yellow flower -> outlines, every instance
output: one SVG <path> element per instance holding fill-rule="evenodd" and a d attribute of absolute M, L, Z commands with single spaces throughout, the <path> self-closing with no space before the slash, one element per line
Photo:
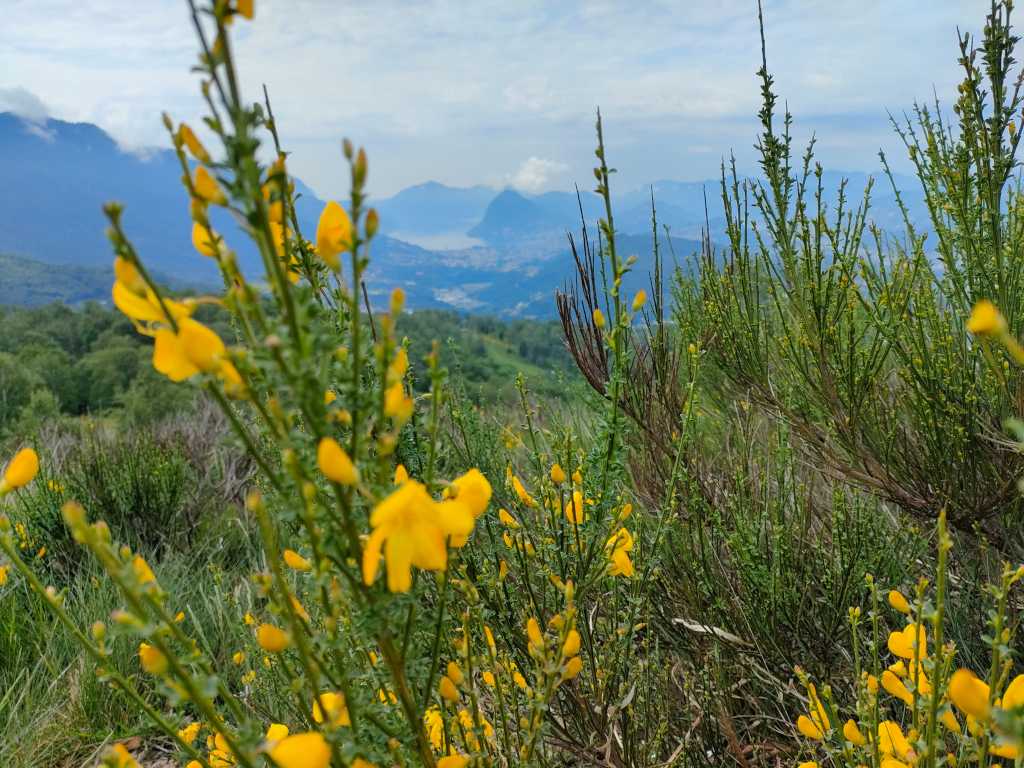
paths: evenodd
<path fill-rule="evenodd" d="M 328 692 L 321 694 L 313 704 L 312 715 L 315 722 L 319 724 L 329 720 L 331 725 L 335 727 L 352 725 L 345 698 L 342 693 Z"/>
<path fill-rule="evenodd" d="M 465 768 L 469 762 L 469 758 L 462 755 L 454 754 L 456 755 L 450 755 L 440 758 L 437 762 L 437 768 Z"/>
<path fill-rule="evenodd" d="M 911 660 L 915 658 L 923 659 L 927 657 L 927 646 L 926 631 L 923 624 L 918 627 L 919 631 L 916 644 L 915 640 L 915 624 L 908 624 L 903 630 L 890 633 L 887 644 L 889 649 L 894 655 Z"/>
<path fill-rule="evenodd" d="M 140 768 L 138 763 L 123 744 L 118 743 L 109 748 L 103 756 L 103 764 L 111 768 Z"/>
<path fill-rule="evenodd" d="M 240 665 L 244 663 L 246 657 L 244 651 L 238 651 L 233 654 L 232 658 L 232 662 L 236 665 Z"/>
<path fill-rule="evenodd" d="M 975 304 L 966 327 L 969 332 L 976 335 L 989 337 L 1002 335 L 1007 329 L 1006 320 L 996 306 L 990 300 L 982 299 Z"/>
<path fill-rule="evenodd" d="M 495 687 L 496 683 L 495 677 L 493 673 L 489 671 L 484 671 L 482 674 L 482 678 L 485 684 L 491 687 Z"/>
<path fill-rule="evenodd" d="M 184 728 L 179 730 L 177 734 L 179 738 L 188 745 L 192 745 L 197 737 L 199 732 L 201 729 L 201 723 L 197 722 L 192 722 Z"/>
<path fill-rule="evenodd" d="M 356 757 L 352 762 L 350 768 L 378 768 L 375 764 L 360 757 Z"/>
<path fill-rule="evenodd" d="M 39 469 L 39 460 L 36 451 L 31 448 L 23 448 L 15 454 L 7 466 L 0 482 L 0 495 L 20 488 L 31 482 L 37 474 Z"/>
<path fill-rule="evenodd" d="M 963 712 L 979 720 L 986 720 L 989 714 L 989 700 L 990 690 L 988 685 L 967 669 L 960 669 L 951 676 L 948 686 L 948 694 L 953 703 Z"/>
<path fill-rule="evenodd" d="M 272 653 L 279 653 L 289 647 L 291 641 L 287 633 L 275 626 L 268 623 L 262 623 L 257 629 L 257 643 L 265 650 Z"/>
<path fill-rule="evenodd" d="M 156 370 L 176 382 L 183 381 L 200 372 L 213 373 L 223 381 L 229 394 L 234 394 L 242 389 L 241 378 L 231 362 L 226 359 L 226 348 L 219 336 L 206 326 L 188 317 L 179 319 L 177 334 L 169 328 L 160 328 L 154 332 L 153 366 Z"/>
<path fill-rule="evenodd" d="M 207 163 L 211 162 L 211 158 L 207 151 L 195 135 L 191 128 L 186 123 L 181 123 L 179 127 L 178 134 L 179 139 L 193 156 L 197 160 L 203 163 Z"/>
<path fill-rule="evenodd" d="M 448 663 L 446 670 L 447 675 L 452 681 L 457 686 L 461 685 L 464 679 L 463 673 L 460 667 L 454 660 Z"/>
<path fill-rule="evenodd" d="M 904 596 L 898 590 L 891 590 L 888 594 L 888 601 L 891 607 L 904 614 L 910 614 L 910 605 Z"/>
<path fill-rule="evenodd" d="M 384 410 L 385 415 L 393 419 L 397 424 L 403 424 L 411 418 L 414 407 L 414 401 L 405 394 L 404 387 L 402 381 L 397 381 L 386 389 L 385 393 Z"/>
<path fill-rule="evenodd" d="M 216 258 L 218 254 L 218 242 L 216 233 L 199 222 L 194 222 L 192 232 L 192 243 L 196 250 L 202 255 L 212 258 Z"/>
<path fill-rule="evenodd" d="M 877 694 L 879 683 L 877 677 L 873 675 L 868 674 L 864 679 L 865 679 L 866 686 L 870 693 Z"/>
<path fill-rule="evenodd" d="M 475 521 L 487 508 L 492 494 L 492 489 L 488 481 L 478 469 L 473 468 L 454 480 L 446 489 L 447 498 L 439 503 L 439 510 L 443 516 L 462 516 L 468 511 Z M 453 547 L 463 547 L 467 540 L 467 535 L 452 535 L 450 543 Z M 462 509 L 451 509 L 457 505 Z"/>
<path fill-rule="evenodd" d="M 909 758 L 913 750 L 898 724 L 888 720 L 880 723 L 878 727 L 879 747 L 883 754 L 887 756 L 895 756 L 902 759 Z"/>
<path fill-rule="evenodd" d="M 317 459 L 320 471 L 330 480 L 343 485 L 351 486 L 359 483 L 359 473 L 348 454 L 333 438 L 325 437 L 320 442 L 318 446 Z"/>
<path fill-rule="evenodd" d="M 144 294 L 146 290 L 146 285 L 141 275 L 136 268 L 131 262 L 124 258 L 117 256 L 114 261 L 114 270 L 116 281 L 120 282 L 131 291 L 138 294 Z"/>
<path fill-rule="evenodd" d="M 605 545 L 606 553 L 611 563 L 609 573 L 614 576 L 632 577 L 636 571 L 628 553 L 633 550 L 634 542 L 633 538 L 628 529 L 623 527 L 610 537 Z"/>
<path fill-rule="evenodd" d="M 582 669 L 583 663 L 579 656 L 574 656 L 568 660 L 562 673 L 561 681 L 567 681 L 576 677 Z"/>
<path fill-rule="evenodd" d="M 858 746 L 864 745 L 866 741 L 857 724 L 854 720 L 850 719 L 844 724 L 843 731 L 844 738 L 848 741 Z"/>
<path fill-rule="evenodd" d="M 819 768 L 819 764 L 814 761 L 807 761 L 801 762 L 798 766 L 798 768 Z"/>
<path fill-rule="evenodd" d="M 519 528 L 520 526 L 519 522 L 504 508 L 500 508 L 498 511 L 498 517 L 500 522 L 504 525 L 510 528 L 515 529 Z"/>
<path fill-rule="evenodd" d="M 8 565 L 0 566 L 0 587 L 4 586 L 8 582 L 9 566 Z"/>
<path fill-rule="evenodd" d="M 254 0 L 236 0 L 236 9 L 238 14 L 249 20 L 252 20 L 254 16 Z"/>
<path fill-rule="evenodd" d="M 139 324 L 146 323 L 169 323 L 168 314 L 176 320 L 190 316 L 196 304 L 179 302 L 166 298 L 161 302 L 157 295 L 143 285 L 140 290 L 118 279 L 112 285 L 112 299 L 115 306 L 135 323 L 137 330 L 147 335 L 153 336 L 153 330 Z"/>
<path fill-rule="evenodd" d="M 577 655 L 580 649 L 581 639 L 579 632 L 573 628 L 567 635 L 564 643 L 562 651 L 563 658 L 568 658 Z"/>
<path fill-rule="evenodd" d="M 521 673 L 517 668 L 512 671 L 513 682 L 521 689 L 525 691 L 528 690 L 528 685 L 525 679 Z"/>
<path fill-rule="evenodd" d="M 132 561 L 132 569 L 139 582 L 143 584 L 150 584 L 156 582 L 155 575 L 146 561 L 142 556 L 136 555 Z"/>
<path fill-rule="evenodd" d="M 800 715 L 796 723 L 798 731 L 807 738 L 820 741 L 823 737 L 823 732 L 819 726 L 815 724 L 812 720 L 805 715 Z"/>
<path fill-rule="evenodd" d="M 150 674 L 159 675 L 167 671 L 168 667 L 168 660 L 160 650 L 144 642 L 139 645 L 138 652 L 143 670 Z"/>
<path fill-rule="evenodd" d="M 550 479 L 556 484 L 564 483 L 566 479 L 566 475 L 564 471 L 558 463 L 552 465 L 550 472 Z"/>
<path fill-rule="evenodd" d="M 352 222 L 344 208 L 335 201 L 330 201 L 325 206 L 319 219 L 316 235 L 316 250 L 319 257 L 335 271 L 340 270 L 340 262 L 339 255 L 351 247 L 352 235 Z"/>
<path fill-rule="evenodd" d="M 453 703 L 457 702 L 459 698 L 458 690 L 454 682 L 446 675 L 441 677 L 439 685 L 439 690 L 442 697 L 446 700 Z"/>
<path fill-rule="evenodd" d="M 310 571 L 312 567 L 311 562 L 293 550 L 289 549 L 285 549 L 283 553 L 283 560 L 288 567 L 298 571 Z"/>
<path fill-rule="evenodd" d="M 537 618 L 529 617 L 526 628 L 529 644 L 540 651 L 544 648 L 544 640 Z"/>
<path fill-rule="evenodd" d="M 337 396 L 335 392 L 329 389 L 325 391 L 324 398 L 324 404 L 328 405 L 336 400 Z"/>
<path fill-rule="evenodd" d="M 568 521 L 575 525 L 583 524 L 586 520 L 586 512 L 584 506 L 584 501 L 582 493 L 578 490 L 574 490 L 569 500 L 567 500 L 564 509 L 564 513 Z"/>
<path fill-rule="evenodd" d="M 409 475 L 404 465 L 400 464 L 396 467 L 394 474 L 393 481 L 393 485 L 400 485 L 409 479 Z"/>
<path fill-rule="evenodd" d="M 376 505 L 369 518 L 372 530 L 363 553 L 363 569 L 364 581 L 368 586 L 375 580 L 382 552 L 386 562 L 388 589 L 393 592 L 405 592 L 411 588 L 411 566 L 428 570 L 444 570 L 447 565 L 447 541 L 449 537 L 468 536 L 475 524 L 471 508 L 464 504 L 438 504 L 430 496 L 422 484 L 410 479 Z"/>
<path fill-rule="evenodd" d="M 390 383 L 401 380 L 405 375 L 408 369 L 408 354 L 405 347 L 400 347 L 397 351 L 387 370 L 387 381 Z"/>
<path fill-rule="evenodd" d="M 595 308 L 592 313 L 593 321 L 594 325 L 599 329 L 603 329 L 605 325 L 605 320 L 604 316 L 602 312 L 599 308 Z"/>
<path fill-rule="evenodd" d="M 520 480 L 517 476 L 512 475 L 511 478 L 513 489 L 522 504 L 528 507 L 536 507 L 537 503 L 533 497 L 528 493 Z"/>
<path fill-rule="evenodd" d="M 647 300 L 647 293 L 642 289 L 637 291 L 632 304 L 632 312 L 638 312 L 643 308 Z"/>
<path fill-rule="evenodd" d="M 940 722 L 949 730 L 957 734 L 961 733 L 961 727 L 956 717 L 950 709 L 945 709 L 945 710 L 940 717 Z"/>
<path fill-rule="evenodd" d="M 280 741 L 288 736 L 290 731 L 287 725 L 276 723 L 272 723 L 268 728 L 264 739 L 270 744 L 273 744 Z"/>
<path fill-rule="evenodd" d="M 890 670 L 885 670 L 881 676 L 881 683 L 884 689 L 892 695 L 900 699 L 909 706 L 913 706 L 913 696 L 901 680 Z"/>
<path fill-rule="evenodd" d="M 1015 744 L 1004 742 L 997 742 L 989 747 L 989 753 L 996 756 L 1014 760 L 1020 755 L 1020 750 Z"/>
<path fill-rule="evenodd" d="M 193 181 L 193 187 L 196 194 L 204 202 L 222 205 L 226 204 L 226 198 L 216 181 L 208 171 L 201 165 L 196 169 Z"/>
<path fill-rule="evenodd" d="M 1004 710 L 1010 711 L 1018 708 L 1024 705 L 1024 675 L 1017 675 L 1011 682 L 1006 689 L 1003 695 L 1001 705 Z"/>
<path fill-rule="evenodd" d="M 449 487 L 452 500 L 466 506 L 474 518 L 479 518 L 487 508 L 492 495 L 492 487 L 484 475 L 477 468 L 472 468 L 451 482 Z"/>
<path fill-rule="evenodd" d="M 437 706 L 431 706 L 424 712 L 424 724 L 432 747 L 435 751 L 439 751 L 442 747 L 444 734 L 444 724 L 443 717 L 440 710 Z"/>
<path fill-rule="evenodd" d="M 313 732 L 290 735 L 278 743 L 270 750 L 269 754 L 274 763 L 280 768 L 328 768 L 331 760 L 331 750 L 325 739 L 321 734 Z"/>

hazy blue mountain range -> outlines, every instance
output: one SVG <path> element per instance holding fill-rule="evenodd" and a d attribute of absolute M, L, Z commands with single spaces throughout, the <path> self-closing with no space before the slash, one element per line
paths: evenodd
<path fill-rule="evenodd" d="M 63 282 L 57 294 L 70 295 L 68 281 L 92 286 L 96 275 L 110 275 L 111 251 L 104 233 L 103 203 L 114 199 L 125 204 L 124 226 L 150 268 L 181 285 L 219 285 L 214 262 L 197 254 L 191 245 L 187 199 L 176 157 L 170 150 L 153 150 L 144 154 L 125 152 L 97 126 L 52 120 L 34 124 L 8 113 L 0 113 L 0 160 L 5 182 L 0 188 L 0 253 L 60 266 L 52 272 Z M 553 291 L 573 278 L 575 267 L 567 246 L 567 232 L 579 233 L 581 206 L 593 237 L 597 218 L 604 214 L 602 201 L 589 190 L 529 194 L 485 187 L 454 188 L 430 181 L 404 190 L 391 197 L 370 200 L 381 215 L 382 233 L 374 242 L 368 285 L 371 297 L 385 297 L 396 284 L 406 289 L 411 307 L 445 307 L 513 316 L 549 316 L 554 312 Z M 717 239 L 723 228 L 719 182 L 664 181 L 615 196 L 616 228 L 623 235 L 621 253 L 640 257 L 634 273 L 627 281 L 627 291 L 647 284 L 651 262 L 651 197 L 652 187 L 660 225 L 670 228 L 673 252 L 682 259 L 693 253 L 706 220 Z M 259 256 L 226 210 L 212 211 L 214 225 L 237 251 L 243 271 L 259 275 Z M 876 181 L 871 216 L 885 229 L 899 231 L 899 215 L 887 180 Z M 312 238 L 323 203 L 297 179 L 299 222 L 306 236 Z M 9 270 L 0 271 L 0 302 L 36 303 L 46 290 L 20 296 Z M 848 196 L 858 201 L 869 176 L 862 173 L 825 173 L 825 188 L 834 191 L 842 177 L 848 177 Z M 925 220 L 921 196 L 914 179 L 897 180 L 915 219 Z"/>

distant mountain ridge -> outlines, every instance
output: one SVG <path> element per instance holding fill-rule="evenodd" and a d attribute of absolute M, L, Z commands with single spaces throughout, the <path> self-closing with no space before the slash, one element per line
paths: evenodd
<path fill-rule="evenodd" d="M 181 184 L 181 170 L 173 151 L 156 149 L 143 154 L 126 152 L 96 125 L 53 120 L 32 123 L 9 113 L 0 113 L 0 163 L 7 183 L 0 185 L 0 252 L 60 267 L 63 277 L 90 285 L 93 273 L 72 268 L 110 270 L 111 257 L 102 205 L 112 199 L 125 203 L 124 228 L 150 267 L 182 284 L 220 286 L 219 274 L 213 261 L 197 254 L 191 244 L 187 195 Z M 374 242 L 367 286 L 372 299 L 382 302 L 394 285 L 404 286 L 411 307 L 439 307 L 512 316 L 549 316 L 554 313 L 553 290 L 574 277 L 574 266 L 567 244 L 567 232 L 579 232 L 582 214 L 595 238 L 597 218 L 604 215 L 602 200 L 589 189 L 531 195 L 510 188 L 498 190 L 483 186 L 460 188 L 429 181 L 370 202 L 381 215 L 381 233 Z M 707 223 L 714 238 L 723 231 L 719 182 L 685 182 L 666 180 L 615 195 L 615 224 L 626 250 L 640 257 L 626 284 L 646 285 L 650 262 L 652 189 L 659 223 L 673 233 L 672 250 L 681 258 L 697 250 L 701 231 Z M 236 251 L 241 269 L 251 275 L 261 275 L 262 265 L 253 244 L 226 210 L 211 209 L 213 225 Z M 871 215 L 884 229 L 899 230 L 899 211 L 885 181 L 876 184 Z M 297 178 L 299 228 L 312 238 L 323 202 Z M 834 190 L 843 176 L 848 177 L 847 198 L 856 204 L 869 177 L 865 174 L 825 173 L 830 205 L 835 205 Z M 28 292 L 23 296 L 9 274 L 0 273 L 0 295 L 19 303 L 33 302 L 46 293 Z M 904 199 L 914 217 L 926 217 L 916 181 L 901 179 Z M 440 242 L 448 232 L 458 235 L 459 246 L 416 245 Z"/>

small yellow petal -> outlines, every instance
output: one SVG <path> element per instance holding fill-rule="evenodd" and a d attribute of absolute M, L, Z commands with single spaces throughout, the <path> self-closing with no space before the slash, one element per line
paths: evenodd
<path fill-rule="evenodd" d="M 343 485 L 351 486 L 359 483 L 359 472 L 348 455 L 338 442 L 332 438 L 326 437 L 320 441 L 318 447 L 317 458 L 319 469 L 328 479 Z"/>

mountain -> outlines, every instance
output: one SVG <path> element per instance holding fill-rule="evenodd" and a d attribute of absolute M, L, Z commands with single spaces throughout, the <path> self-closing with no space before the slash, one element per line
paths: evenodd
<path fill-rule="evenodd" d="M 494 190 L 484 186 L 461 188 L 449 187 L 433 181 L 403 189 L 393 197 L 371 202 L 381 216 L 382 233 L 413 233 L 419 235 L 433 235 L 449 233 L 465 233 L 480 221 L 488 205 L 495 196 Z"/>
<path fill-rule="evenodd" d="M 0 295 L 6 301 L 35 304 L 51 295 L 74 302 L 93 296 L 98 273 L 109 279 L 111 257 L 102 205 L 112 199 L 124 203 L 124 227 L 152 271 L 173 277 L 176 286 L 220 286 L 216 264 L 196 253 L 191 243 L 191 221 L 177 157 L 169 150 L 128 153 L 95 125 L 54 120 L 31 122 L 0 112 L 0 160 L 5 182 L 0 188 L 0 252 L 20 257 L 19 267 L 0 272 Z M 588 189 L 531 195 L 511 189 L 497 190 L 482 186 L 458 188 L 431 181 L 372 202 L 382 217 L 381 234 L 374 240 L 367 288 L 372 301 L 383 304 L 394 285 L 405 287 L 410 307 L 439 307 L 512 316 L 552 316 L 554 289 L 574 277 L 574 265 L 566 235 L 580 230 L 581 210 L 591 238 L 596 238 L 596 220 L 604 215 L 603 200 Z M 715 240 L 725 232 L 719 182 L 664 181 L 614 194 L 613 203 L 621 253 L 640 257 L 625 286 L 628 291 L 647 285 L 650 266 L 652 191 L 662 238 L 669 228 L 673 253 L 683 260 L 696 250 L 701 230 L 708 224 Z M 253 277 L 262 276 L 262 263 L 243 226 L 224 209 L 212 208 L 213 225 L 236 251 L 241 269 Z M 886 179 L 876 183 L 869 217 L 886 231 L 901 232 L 899 207 Z M 848 205 L 858 203 L 870 178 L 864 173 L 837 174 L 823 173 L 826 204 L 834 212 L 841 177 L 847 178 Z M 299 229 L 312 238 L 324 202 L 296 178 Z M 914 221 L 927 221 L 927 213 L 916 180 L 900 177 L 897 181 Z M 40 277 L 47 269 L 54 275 L 51 287 Z"/>
<path fill-rule="evenodd" d="M 559 229 L 562 225 L 561 220 L 545 206 L 533 200 L 528 199 L 514 190 L 506 189 L 498 194 L 488 205 L 481 221 L 467 233 L 471 235 L 489 241 L 513 239 L 527 232 L 537 234 Z"/>
<path fill-rule="evenodd" d="M 109 301 L 112 278 L 112 269 L 74 265 L 61 265 L 57 268 L 50 264 L 7 254 L 0 254 L 0 305 L 38 306 L 54 302 L 76 305 L 89 301 Z"/>

